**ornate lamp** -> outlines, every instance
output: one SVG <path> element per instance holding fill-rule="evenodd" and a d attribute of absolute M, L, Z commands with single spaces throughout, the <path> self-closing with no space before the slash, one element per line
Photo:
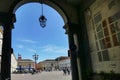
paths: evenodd
<path fill-rule="evenodd" d="M 35 69 L 37 69 L 37 61 L 39 57 L 40 56 L 35 53 L 33 56 L 33 57 L 35 61 Z"/>
<path fill-rule="evenodd" d="M 42 14 L 39 19 L 40 25 L 43 29 L 46 25 L 46 22 L 47 20 L 43 14 L 43 0 L 41 0 L 41 6 Z"/>

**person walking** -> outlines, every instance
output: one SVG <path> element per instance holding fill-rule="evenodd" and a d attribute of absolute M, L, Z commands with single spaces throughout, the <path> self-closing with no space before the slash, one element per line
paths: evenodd
<path fill-rule="evenodd" d="M 69 76 L 70 74 L 70 70 L 67 68 L 66 70 L 68 74 Z"/>
<path fill-rule="evenodd" d="M 66 69 L 64 67 L 63 71 L 63 75 L 66 75 Z"/>

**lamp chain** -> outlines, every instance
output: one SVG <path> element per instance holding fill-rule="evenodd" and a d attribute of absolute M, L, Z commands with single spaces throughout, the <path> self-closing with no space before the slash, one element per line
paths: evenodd
<path fill-rule="evenodd" d="M 43 0 L 41 0 L 41 4 L 42 16 L 43 14 Z"/>

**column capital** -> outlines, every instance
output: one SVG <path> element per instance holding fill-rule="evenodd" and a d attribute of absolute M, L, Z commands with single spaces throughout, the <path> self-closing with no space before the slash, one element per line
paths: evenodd
<path fill-rule="evenodd" d="M 79 24 L 75 23 L 68 22 L 70 23 L 66 23 L 63 27 L 66 31 L 66 33 L 67 35 L 70 31 L 71 34 L 76 33 L 79 29 Z"/>
<path fill-rule="evenodd" d="M 5 24 L 12 25 L 14 25 L 12 24 L 17 21 L 16 20 L 15 14 L 10 13 L 0 12 L 0 21 L 1 25 L 7 25 Z"/>

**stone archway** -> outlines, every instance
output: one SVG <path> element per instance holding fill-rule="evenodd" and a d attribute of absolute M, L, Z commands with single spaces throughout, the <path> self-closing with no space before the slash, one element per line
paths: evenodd
<path fill-rule="evenodd" d="M 78 30 L 82 29 L 79 27 L 84 25 L 80 25 L 78 18 L 79 18 L 78 15 L 77 9 L 74 5 L 68 4 L 66 2 L 59 0 L 60 1 L 54 0 L 45 0 L 45 4 L 49 5 L 50 6 L 56 10 L 62 17 L 64 21 L 65 25 L 64 27 L 66 30 L 67 35 L 68 33 L 69 46 L 70 50 L 67 52 L 70 52 L 71 56 L 72 70 L 72 80 L 80 80 L 81 75 L 83 72 L 84 74 L 84 69 L 80 74 L 80 72 L 81 64 L 85 67 L 84 66 L 83 64 L 84 63 L 80 63 L 80 60 L 76 60 L 78 59 L 76 58 L 80 58 L 83 57 L 84 56 L 79 55 L 76 55 L 81 52 L 78 52 L 76 51 L 79 50 L 80 46 L 77 42 L 77 41 L 81 41 L 80 40 L 75 38 L 75 37 L 73 36 L 77 34 L 77 38 L 79 33 L 80 37 L 82 36 L 80 35 L 82 32 L 80 34 Z M 33 2 L 37 2 L 41 3 L 39 1 L 35 0 L 24 0 L 20 1 L 20 0 L 18 1 L 14 0 L 6 7 L 6 11 L 5 11 L 1 14 L 0 15 L 0 22 L 2 22 L 4 27 L 5 27 L 6 34 L 3 35 L 5 36 L 4 40 L 3 45 L 4 43 L 3 50 L 2 54 L 5 54 L 1 56 L 3 57 L 2 70 L 3 68 L 2 73 L 2 80 L 4 80 L 8 78 L 11 78 L 10 74 L 9 70 L 10 72 L 10 64 L 8 68 L 5 63 L 7 61 L 9 64 L 10 62 L 9 60 L 11 52 L 10 49 L 11 51 L 11 33 L 9 33 L 11 30 L 11 25 L 13 28 L 13 24 L 15 21 L 15 14 L 14 14 L 17 9 L 21 6 L 26 3 Z M 81 60 L 82 61 L 85 62 L 83 58 Z M 9 47 L 4 46 L 6 45 L 9 45 Z M 6 1 L 7 3 L 10 1 Z M 76 39 L 76 43 L 75 42 Z M 76 54 L 76 52 L 78 53 Z M 82 53 L 84 53 L 83 51 Z M 78 57 L 80 56 L 81 56 L 81 57 Z M 7 43 L 8 42 L 10 43 Z M 79 69 L 78 68 L 79 66 Z M 8 70 L 5 70 L 6 69 Z M 5 75 L 7 76 L 4 76 Z"/>
<path fill-rule="evenodd" d="M 65 12 L 61 7 L 57 5 L 53 2 L 47 1 L 45 1 L 45 5 L 46 4 L 50 6 L 56 10 L 62 17 L 64 21 L 65 25 L 64 28 L 66 29 L 66 33 L 69 35 L 72 35 L 73 36 L 74 35 L 70 33 L 73 33 L 68 30 L 71 30 L 67 27 L 70 27 L 72 21 L 70 20 L 69 19 L 67 15 L 67 13 L 65 13 Z M 76 56 L 75 55 L 71 55 L 72 57 L 71 56 L 72 70 L 72 77 L 73 79 L 71 80 L 78 80 L 78 72 L 77 65 Z M 21 6 L 27 3 L 29 3 L 29 1 L 27 2 L 22 1 L 17 4 L 16 5 L 14 9 L 13 8 L 13 12 L 14 14 L 16 10 Z M 70 37 L 69 39 L 71 39 L 71 40 L 69 40 L 70 45 L 72 44 L 70 43 L 74 43 L 74 42 L 73 38 L 72 40 L 71 37 L 71 36 L 67 36 Z M 41 2 L 35 1 L 36 2 L 40 3 Z M 75 23 L 77 23 L 76 21 Z M 74 53 L 73 51 L 72 53 Z M 33 2 L 34 2 L 34 1 L 33 0 Z M 74 16 L 74 18 L 75 18 L 75 17 Z M 72 19 L 72 18 L 71 17 L 71 19 Z M 73 20 L 74 22 L 74 19 Z M 77 19 L 76 18 L 76 20 L 77 20 Z M 71 48 L 70 47 L 70 49 L 71 49 Z M 72 42 L 71 42 L 71 41 L 72 41 Z"/>
<path fill-rule="evenodd" d="M 62 9 L 57 5 L 53 2 L 52 2 L 45 0 L 43 4 L 45 4 L 51 7 L 57 11 L 62 17 L 64 21 L 65 24 L 66 22 L 67 24 L 68 20 L 66 13 L 62 10 L 64 9 Z M 16 4 L 15 5 L 13 9 L 12 10 L 13 15 L 14 14 L 18 8 L 27 3 L 34 2 L 40 3 L 41 5 L 41 2 L 39 1 L 32 0 L 30 1 L 21 1 Z"/>

